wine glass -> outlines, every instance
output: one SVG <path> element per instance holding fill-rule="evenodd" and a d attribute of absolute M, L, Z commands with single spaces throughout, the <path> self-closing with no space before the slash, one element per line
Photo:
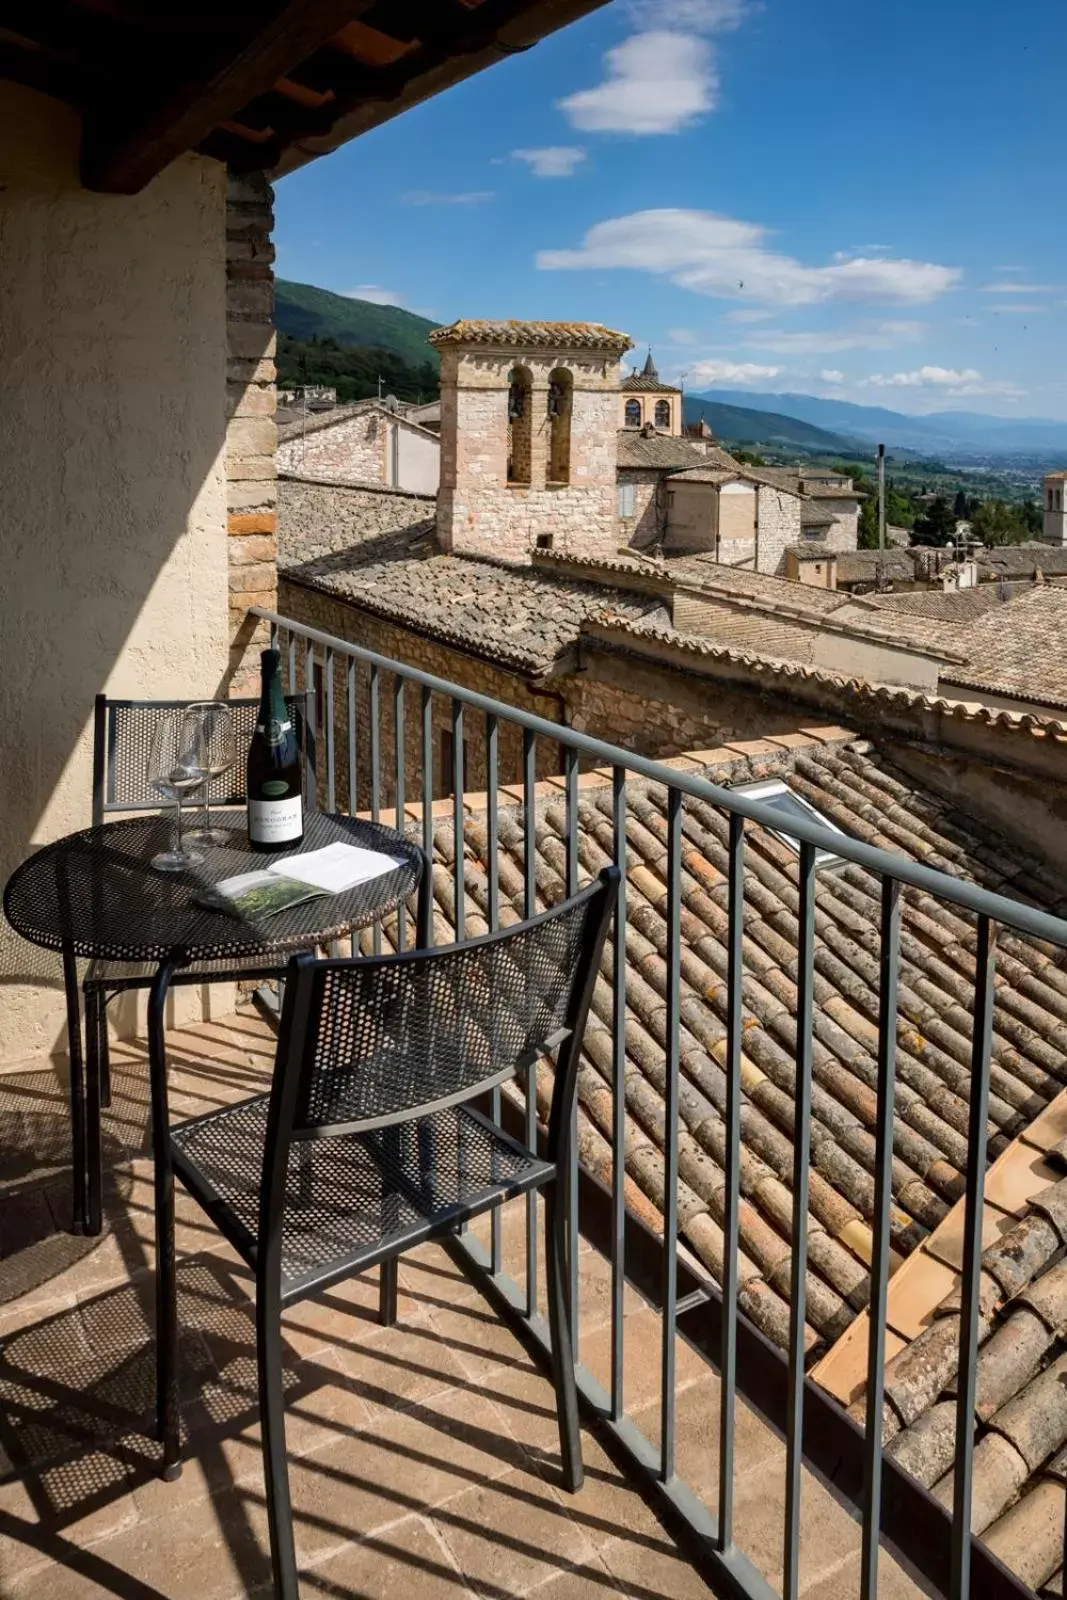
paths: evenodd
<path fill-rule="evenodd" d="M 202 733 L 200 719 L 183 711 L 176 711 L 161 717 L 154 729 L 147 765 L 147 779 L 150 788 L 175 805 L 176 815 L 171 849 L 153 856 L 150 866 L 159 871 L 182 872 L 204 860 L 200 853 L 183 849 L 182 808 L 184 798 L 203 783 L 206 775 L 202 762 Z"/>
<path fill-rule="evenodd" d="M 205 776 L 201 800 L 203 811 L 203 823 L 186 835 L 189 841 L 198 845 L 225 845 L 232 842 L 232 833 L 228 830 L 212 827 L 210 813 L 210 784 L 234 767 L 237 757 L 236 738 L 231 707 L 223 701 L 209 701 L 191 704 L 187 709 L 187 714 L 199 722 L 201 745 L 201 763 Z"/>

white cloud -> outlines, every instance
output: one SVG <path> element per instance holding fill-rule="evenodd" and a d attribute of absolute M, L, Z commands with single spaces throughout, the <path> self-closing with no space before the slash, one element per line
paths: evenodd
<path fill-rule="evenodd" d="M 455 193 L 443 193 L 425 190 L 412 190 L 404 193 L 401 197 L 403 203 L 416 206 L 437 205 L 476 205 L 489 202 L 496 198 L 494 191 L 471 191 Z"/>
<path fill-rule="evenodd" d="M 715 359 L 695 362 L 688 372 L 688 386 L 690 390 L 708 385 L 726 384 L 741 385 L 753 384 L 777 377 L 782 369 L 777 366 L 767 366 L 750 363 L 739 363 Z"/>
<path fill-rule="evenodd" d="M 673 328 L 667 330 L 667 338 L 676 345 L 689 346 L 699 343 L 700 335 L 696 330 L 688 328 Z"/>
<path fill-rule="evenodd" d="M 982 292 L 989 294 L 1017 295 L 1055 293 L 1062 292 L 1067 286 L 1063 284 L 1010 283 L 989 284 L 982 286 Z"/>
<path fill-rule="evenodd" d="M 1000 273 L 1007 274 L 1011 274 L 1022 273 L 1026 271 L 1025 267 L 1017 265 L 1002 265 L 995 268 L 994 270 Z"/>
<path fill-rule="evenodd" d="M 379 305 L 402 306 L 404 302 L 401 295 L 377 285 L 360 285 L 344 292 L 345 296 L 359 299 Z"/>
<path fill-rule="evenodd" d="M 759 7 L 744 0 L 632 0 L 628 9 L 638 27 L 645 30 L 655 28 L 695 33 L 731 32 L 741 25 Z"/>
<path fill-rule="evenodd" d="M 927 364 L 917 369 L 887 375 L 875 374 L 859 381 L 859 387 L 923 389 L 928 388 L 955 396 L 974 395 L 999 395 L 1013 399 L 1024 392 L 1012 383 L 985 379 L 977 369 L 950 369 Z"/>
<path fill-rule="evenodd" d="M 517 149 L 511 152 L 513 159 L 527 163 L 535 176 L 545 178 L 570 177 L 586 158 L 585 149 L 575 146 L 550 146 L 545 147 Z"/>
<path fill-rule="evenodd" d="M 717 104 L 718 79 L 710 47 L 700 38 L 680 33 L 657 31 L 634 35 L 605 54 L 607 77 L 599 86 L 570 95 L 557 103 L 575 128 L 586 131 L 644 134 L 668 134 L 680 131 Z"/>
<path fill-rule="evenodd" d="M 768 229 L 707 211 L 663 209 L 642 211 L 598 223 L 588 230 L 579 248 L 539 251 L 536 264 L 542 269 L 631 268 L 668 276 L 675 284 L 714 297 L 782 305 L 800 305 L 832 302 L 918 304 L 932 299 L 954 286 L 961 277 L 960 269 L 903 259 L 854 258 L 814 267 L 767 249 Z"/>
<path fill-rule="evenodd" d="M 1013 304 L 997 306 L 994 314 L 1025 315 L 1037 315 L 1046 314 L 1049 309 L 1047 305 L 1033 303 Z"/>
<path fill-rule="evenodd" d="M 738 324 L 754 324 L 772 319 L 776 313 L 772 310 L 766 309 L 743 308 L 726 313 L 723 320 L 729 323 Z"/>
<path fill-rule="evenodd" d="M 801 330 L 761 329 L 746 341 L 749 346 L 791 356 L 830 354 L 859 349 L 888 349 L 918 340 L 926 330 L 926 323 L 909 320 L 889 320 L 837 330 Z"/>
<path fill-rule="evenodd" d="M 819 374 L 819 378 L 825 383 L 833 385 L 841 384 L 845 382 L 845 374 L 841 371 L 837 369 L 822 369 Z"/>

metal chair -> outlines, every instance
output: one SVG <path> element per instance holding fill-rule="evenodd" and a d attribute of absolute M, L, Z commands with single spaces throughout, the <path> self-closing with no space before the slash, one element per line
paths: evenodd
<path fill-rule="evenodd" d="M 152 1049 L 154 1140 L 157 1168 L 157 1421 L 166 1479 L 180 1475 L 177 1294 L 174 1230 L 175 1175 L 255 1274 L 258 1379 L 275 1596 L 295 1600 L 298 1594 L 285 1442 L 281 1316 L 284 1308 L 348 1276 L 380 1264 L 382 1320 L 395 1317 L 397 1257 L 425 1240 L 440 1237 L 504 1200 L 534 1189 L 546 1188 L 546 1279 L 564 1483 L 575 1492 L 583 1478 L 572 1347 L 565 1300 L 566 1184 L 581 1043 L 609 919 L 616 902 L 619 869 L 611 867 L 576 897 L 523 924 L 466 943 L 372 960 L 317 960 L 303 953 L 290 961 L 271 1092 L 170 1127 L 162 1039 Z M 508 1136 L 468 1103 L 551 1051 L 558 1051 L 544 1157 Z"/>

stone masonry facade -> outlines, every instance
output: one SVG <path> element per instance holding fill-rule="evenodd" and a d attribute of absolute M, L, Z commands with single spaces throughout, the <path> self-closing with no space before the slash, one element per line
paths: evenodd
<path fill-rule="evenodd" d="M 442 550 L 523 562 L 540 543 L 559 550 L 608 555 L 619 546 L 616 456 L 619 368 L 617 348 L 483 346 L 473 343 L 441 343 L 441 481 L 438 505 L 438 533 Z M 530 485 L 507 483 L 509 375 L 519 365 L 530 372 Z M 569 481 L 549 482 L 552 425 L 549 410 L 550 375 L 561 372 L 570 376 Z"/>
<path fill-rule="evenodd" d="M 619 490 L 627 486 L 633 486 L 633 516 L 627 517 L 619 516 L 617 546 L 628 546 L 633 549 L 643 551 L 662 543 L 666 530 L 666 489 L 663 474 L 651 469 L 618 469 Z"/>
<path fill-rule="evenodd" d="M 277 464 L 279 470 L 338 481 L 381 484 L 386 482 L 386 454 L 388 428 L 383 415 L 374 407 L 302 436 L 299 430 L 278 445 Z"/>
<path fill-rule="evenodd" d="M 801 502 L 797 496 L 766 484 L 760 484 L 758 490 L 757 516 L 758 520 L 758 571 L 779 576 L 785 572 L 785 551 L 788 546 L 799 542 L 801 538 L 800 510 Z"/>
<path fill-rule="evenodd" d="M 258 651 L 268 643 L 266 625 L 256 625 L 246 616 L 250 605 L 274 609 L 277 604 L 275 366 L 273 248 L 273 199 L 271 186 L 263 174 L 229 174 L 226 241 L 227 395 L 226 457 L 231 653 L 229 667 L 229 694 L 237 696 L 255 693 L 258 686 Z"/>

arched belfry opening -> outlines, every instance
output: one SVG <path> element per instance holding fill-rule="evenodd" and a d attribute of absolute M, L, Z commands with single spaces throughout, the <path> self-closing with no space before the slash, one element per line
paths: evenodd
<path fill-rule="evenodd" d="M 549 432 L 549 445 L 547 467 L 547 483 L 552 484 L 569 484 L 571 460 L 571 427 L 573 400 L 573 375 L 565 368 L 556 368 L 549 374 L 547 409 Z"/>
<path fill-rule="evenodd" d="M 532 480 L 532 375 L 528 367 L 520 365 L 512 368 L 509 374 L 507 428 L 507 481 L 508 485 L 529 486 Z"/>
<path fill-rule="evenodd" d="M 640 429 L 643 420 L 641 400 L 630 398 L 625 403 L 624 421 L 627 428 Z"/>
<path fill-rule="evenodd" d="M 655 426 L 658 430 L 670 430 L 671 424 L 671 410 L 669 402 L 665 400 L 656 401 L 654 414 Z"/>

